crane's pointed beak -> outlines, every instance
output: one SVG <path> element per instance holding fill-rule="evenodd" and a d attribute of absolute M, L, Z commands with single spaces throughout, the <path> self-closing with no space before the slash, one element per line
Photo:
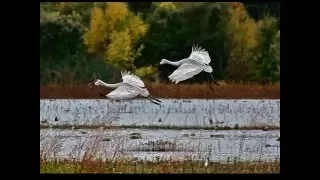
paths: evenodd
<path fill-rule="evenodd" d="M 94 83 L 98 80 L 94 80 L 94 81 L 88 84 L 91 89 L 94 85 Z"/>
<path fill-rule="evenodd" d="M 95 82 L 92 82 L 88 84 L 91 89 L 93 87 L 93 83 Z"/>

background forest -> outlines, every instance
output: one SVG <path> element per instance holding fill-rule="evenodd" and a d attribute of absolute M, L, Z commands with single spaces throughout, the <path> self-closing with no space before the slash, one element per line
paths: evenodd
<path fill-rule="evenodd" d="M 278 82 L 280 78 L 280 3 L 252 3 L 245 4 L 241 3 L 177 2 L 140 2 L 136 3 L 114 2 L 49 2 L 40 4 L 40 84 L 70 84 L 87 83 L 90 79 L 98 77 L 108 81 L 114 81 L 120 77 L 119 68 L 123 67 L 134 72 L 146 82 L 168 82 L 167 76 L 173 72 L 174 67 L 167 65 L 159 65 L 160 60 L 164 58 L 175 61 L 190 56 L 192 44 L 199 44 L 207 50 L 212 58 L 213 74 L 218 80 L 266 83 Z M 207 73 L 202 73 L 187 82 L 205 82 Z"/>

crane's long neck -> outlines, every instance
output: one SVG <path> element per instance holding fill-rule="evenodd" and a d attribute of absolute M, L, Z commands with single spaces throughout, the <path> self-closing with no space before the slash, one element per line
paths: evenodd
<path fill-rule="evenodd" d="M 97 85 L 106 87 L 114 89 L 119 87 L 121 84 L 122 83 L 110 84 L 106 83 L 100 80 L 99 80 L 95 83 L 97 83 Z"/>
<path fill-rule="evenodd" d="M 175 62 L 164 59 L 165 60 L 163 60 L 165 64 L 169 64 L 175 66 L 181 66 L 184 62 L 185 61 L 188 59 L 183 59 Z"/>

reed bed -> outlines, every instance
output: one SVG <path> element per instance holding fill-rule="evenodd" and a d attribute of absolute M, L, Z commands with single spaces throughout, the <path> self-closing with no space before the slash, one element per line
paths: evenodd
<path fill-rule="evenodd" d="M 212 98 L 219 99 L 280 99 L 280 84 L 268 84 L 264 85 L 256 84 L 251 84 L 229 83 L 219 82 L 221 86 L 216 86 L 213 84 L 214 89 L 212 91 L 209 87 L 209 84 L 173 84 L 155 83 L 147 84 L 146 86 L 151 94 L 155 97 L 160 98 L 187 98 L 208 99 Z M 100 97 L 98 92 L 105 93 L 111 92 L 111 89 L 101 87 L 97 87 L 93 89 L 89 88 L 87 84 L 71 85 L 57 85 L 54 84 L 50 85 L 40 85 L 40 99 L 59 98 L 89 99 L 94 98 L 103 98 L 105 97 Z"/>
<path fill-rule="evenodd" d="M 40 161 L 40 173 L 101 173 L 124 174 L 131 173 L 139 174 L 164 173 L 168 174 L 195 173 L 259 173 L 280 173 L 280 162 L 240 162 L 218 163 L 210 163 L 205 167 L 203 161 L 194 161 L 190 160 L 182 161 L 163 161 L 161 160 L 156 162 L 148 161 L 124 160 L 117 160 L 113 162 L 112 161 L 92 160 L 76 161 L 66 160 L 60 161 L 54 160 L 56 161 Z"/>

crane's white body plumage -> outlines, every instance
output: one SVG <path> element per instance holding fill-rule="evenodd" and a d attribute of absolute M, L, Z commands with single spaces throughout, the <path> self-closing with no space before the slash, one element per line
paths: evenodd
<path fill-rule="evenodd" d="M 205 49 L 200 46 L 195 45 L 192 47 L 192 51 L 189 57 L 189 59 L 192 59 L 197 60 L 204 63 L 204 64 L 208 65 L 211 61 L 211 59 L 208 53 Z"/>
<path fill-rule="evenodd" d="M 141 88 L 145 88 L 145 85 L 143 81 L 137 76 L 133 74 L 129 71 L 124 70 L 122 71 L 121 72 L 123 83 L 125 83 Z"/>
<path fill-rule="evenodd" d="M 179 67 L 168 77 L 172 81 L 170 82 L 175 82 L 176 84 L 187 79 L 189 79 L 193 77 L 203 71 L 210 73 L 214 70 L 212 68 L 209 64 L 211 61 L 211 59 L 208 52 L 203 48 L 201 46 L 193 45 L 192 47 L 192 51 L 189 57 L 175 62 L 169 61 L 163 58 L 160 64 L 168 64 Z"/>
<path fill-rule="evenodd" d="M 139 95 L 139 92 L 134 88 L 133 88 L 125 85 L 121 85 L 123 86 L 120 86 L 116 89 L 105 96 L 108 97 L 110 99 L 119 100 L 130 99 L 135 97 Z"/>
<path fill-rule="evenodd" d="M 102 86 L 114 89 L 116 89 L 106 95 L 103 95 L 112 100 L 121 100 L 130 99 L 135 97 L 139 95 L 147 98 L 151 101 L 156 104 L 158 104 L 157 102 L 161 102 L 161 101 L 151 97 L 149 92 L 145 86 L 144 82 L 137 76 L 126 70 L 122 70 L 121 72 L 122 78 L 123 81 L 119 83 L 114 84 L 110 84 L 106 83 L 101 80 L 98 79 L 94 82 L 88 84 L 91 85 L 93 84 L 97 86 Z M 158 101 L 154 102 L 153 100 Z"/>

